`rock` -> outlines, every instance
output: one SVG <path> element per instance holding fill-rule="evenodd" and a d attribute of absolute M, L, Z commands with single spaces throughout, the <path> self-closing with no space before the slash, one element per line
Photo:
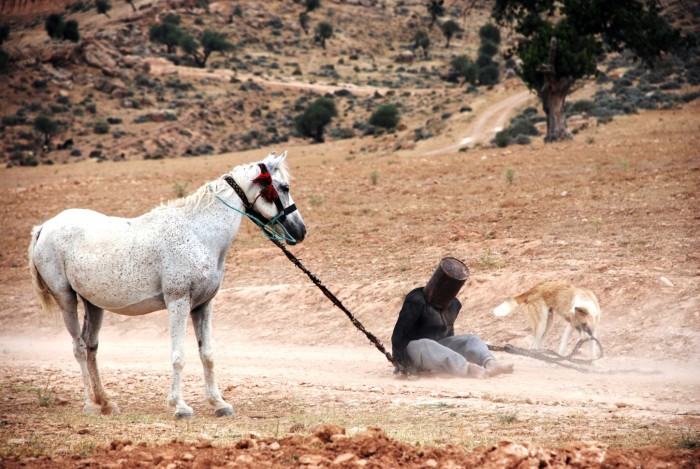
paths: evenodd
<path fill-rule="evenodd" d="M 414 60 L 415 57 L 413 52 L 408 50 L 405 50 L 400 52 L 396 55 L 395 60 L 396 63 L 404 63 L 411 64 Z"/>
<path fill-rule="evenodd" d="M 143 67 L 146 62 L 140 57 L 132 55 L 126 55 L 121 58 L 121 61 L 125 67 L 130 68 L 138 69 Z"/>
<path fill-rule="evenodd" d="M 116 90 L 126 90 L 127 86 L 124 82 L 117 78 L 113 78 L 109 79 L 107 78 L 99 77 L 94 80 L 93 85 L 96 90 L 103 92 L 107 94 L 112 94 Z"/>
<path fill-rule="evenodd" d="M 186 452 L 180 455 L 180 459 L 184 461 L 192 461 L 196 458 L 195 457 L 193 454 Z"/>
<path fill-rule="evenodd" d="M 59 82 L 73 79 L 73 74 L 65 69 L 59 68 L 55 68 L 50 64 L 42 64 L 40 67 L 43 73 L 49 76 L 54 80 Z"/>
<path fill-rule="evenodd" d="M 236 442 L 235 447 L 237 449 L 256 449 L 258 448 L 258 444 L 255 440 L 251 439 L 243 439 Z"/>
<path fill-rule="evenodd" d="M 99 69 L 113 71 L 117 69 L 117 63 L 110 55 L 101 48 L 96 45 L 96 43 L 88 43 L 83 50 L 83 57 L 86 63 L 89 65 Z"/>
<path fill-rule="evenodd" d="M 353 453 L 344 453 L 339 455 L 333 460 L 332 464 L 335 465 L 339 465 L 350 461 L 356 457 Z"/>
<path fill-rule="evenodd" d="M 326 442 L 330 442 L 333 435 L 343 435 L 346 433 L 345 428 L 336 425 L 328 424 L 322 424 L 313 429 L 313 435 L 317 437 L 322 441 Z"/>
<path fill-rule="evenodd" d="M 669 287 L 674 287 L 674 285 L 669 279 L 664 276 L 660 276 L 659 279 L 662 283 Z"/>
<path fill-rule="evenodd" d="M 206 438 L 202 438 L 196 442 L 195 447 L 198 449 L 212 448 L 212 443 L 211 439 Z"/>

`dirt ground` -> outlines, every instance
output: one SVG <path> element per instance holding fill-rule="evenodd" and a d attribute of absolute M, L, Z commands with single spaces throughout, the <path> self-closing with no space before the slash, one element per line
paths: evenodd
<path fill-rule="evenodd" d="M 543 280 L 564 279 L 595 291 L 603 309 L 600 339 L 606 356 L 584 372 L 500 352 L 497 357 L 515 362 L 515 373 L 481 381 L 439 377 L 404 378 L 393 374 L 391 365 L 297 269 L 249 223 L 242 226 L 227 258 L 227 276 L 215 303 L 214 327 L 219 384 L 239 415 L 217 420 L 203 398 L 203 384 L 192 332 L 188 338 L 185 397 L 198 416 L 193 421 L 175 421 L 165 403 L 171 374 L 166 312 L 135 318 L 107 315 L 101 338 L 99 359 L 106 387 L 123 412 L 120 416 L 82 416 L 81 381 L 61 319 L 41 313 L 25 265 L 30 228 L 69 207 L 91 208 L 114 216 L 134 217 L 173 197 L 184 184 L 190 192 L 241 163 L 260 160 L 270 149 L 190 159 L 113 162 L 1 169 L 0 295 L 0 467 L 204 467 L 233 465 L 243 467 L 565 467 L 697 467 L 700 462 L 700 267 L 699 261 L 700 111 L 697 103 L 675 110 L 646 112 L 581 132 L 573 142 L 502 149 L 479 148 L 458 152 L 437 141 L 420 142 L 413 150 L 394 151 L 394 135 L 288 148 L 294 179 L 292 193 L 308 227 L 308 239 L 290 250 L 387 346 L 405 293 L 428 280 L 442 256 L 462 258 L 472 270 L 470 280 L 459 296 L 464 306 L 456 330 L 479 334 L 488 344 L 529 346 L 527 323 L 521 313 L 497 320 L 490 311 L 505 298 Z M 471 135 L 475 123 L 454 119 L 444 137 L 456 142 Z M 546 346 L 555 349 L 564 326 L 557 320 Z"/>

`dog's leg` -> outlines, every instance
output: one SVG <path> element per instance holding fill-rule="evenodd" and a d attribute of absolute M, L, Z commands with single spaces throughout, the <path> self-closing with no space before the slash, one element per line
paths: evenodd
<path fill-rule="evenodd" d="M 597 353 L 598 345 L 597 341 L 593 340 L 589 340 L 589 359 L 594 360 L 597 358 Z M 591 338 L 597 338 L 596 330 L 592 330 L 594 331 L 591 331 Z"/>
<path fill-rule="evenodd" d="M 545 304 L 534 304 L 527 307 L 531 309 L 530 314 L 532 315 L 534 328 L 533 332 L 534 334 L 531 349 L 541 349 L 542 347 L 543 338 L 547 330 L 548 316 L 549 311 Z"/>
<path fill-rule="evenodd" d="M 565 330 L 563 334 L 559 350 L 559 355 L 564 355 L 567 349 L 567 347 L 573 328 L 570 323 L 567 323 Z"/>

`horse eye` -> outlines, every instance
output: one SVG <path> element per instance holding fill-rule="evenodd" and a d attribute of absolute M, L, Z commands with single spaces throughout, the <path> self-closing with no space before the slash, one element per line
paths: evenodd
<path fill-rule="evenodd" d="M 290 189 L 288 184 L 282 184 L 279 189 L 280 189 L 281 192 L 288 193 Z"/>

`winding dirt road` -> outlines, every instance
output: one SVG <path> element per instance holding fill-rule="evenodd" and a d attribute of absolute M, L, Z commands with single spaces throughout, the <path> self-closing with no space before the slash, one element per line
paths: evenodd
<path fill-rule="evenodd" d="M 446 147 L 433 150 L 424 154 L 427 156 L 455 152 L 468 145 L 473 145 L 478 143 L 485 144 L 489 142 L 498 131 L 502 130 L 515 111 L 533 99 L 532 94 L 528 91 L 522 91 L 497 102 L 479 113 L 473 123 L 469 126 L 467 135 L 457 143 Z"/>

